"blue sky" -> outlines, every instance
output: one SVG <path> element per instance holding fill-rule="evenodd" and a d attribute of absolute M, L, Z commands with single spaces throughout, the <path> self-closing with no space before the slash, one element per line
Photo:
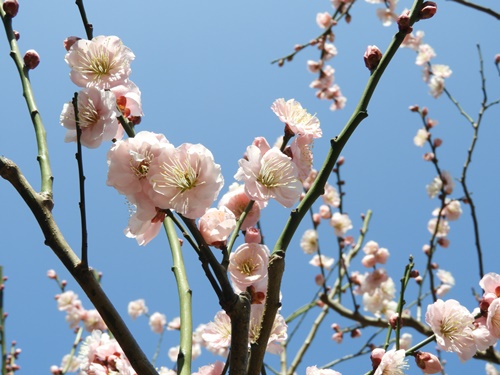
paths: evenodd
<path fill-rule="evenodd" d="M 226 192 L 238 167 L 237 161 L 255 136 L 265 136 L 271 143 L 281 134 L 282 125 L 269 108 L 276 98 L 294 98 L 321 120 L 324 137 L 314 145 L 315 166 L 319 168 L 332 138 L 342 129 L 358 101 L 369 75 L 362 58 L 366 46 L 375 44 L 384 52 L 397 27 L 383 28 L 375 15 L 376 6 L 360 1 L 353 7 L 351 24 L 340 23 L 335 29 L 338 54 L 332 61 L 337 82 L 348 100 L 345 110 L 331 113 L 328 103 L 316 99 L 308 84 L 316 77 L 306 70 L 306 60 L 318 58 L 318 51 L 309 47 L 280 69 L 269 62 L 290 53 L 295 44 L 301 44 L 320 34 L 314 18 L 318 12 L 331 11 L 330 2 L 284 1 L 157 2 L 137 10 L 137 1 L 86 2 L 87 13 L 96 35 L 117 35 L 135 52 L 131 78 L 141 89 L 145 116 L 138 129 L 164 133 L 171 143 L 202 143 L 211 150 L 224 175 Z M 347 160 L 342 170 L 346 194 L 343 207 L 350 215 L 355 228 L 349 234 L 356 237 L 361 223 L 360 214 L 370 209 L 374 212 L 367 239 L 374 240 L 392 253 L 387 267 L 397 285 L 409 255 L 414 254 L 417 268 L 423 270 L 426 264 L 420 248 L 430 239 L 426 224 L 438 202 L 427 197 L 424 187 L 436 176 L 432 164 L 422 161 L 423 150 L 413 146 L 413 138 L 421 124 L 418 116 L 407 109 L 412 104 L 429 107 L 430 116 L 440 122 L 432 133 L 444 140 L 439 157 L 441 167 L 458 178 L 473 134 L 470 127 L 447 98 L 433 99 L 421 78 L 421 68 L 414 64 L 415 52 L 400 49 L 381 81 L 369 107 L 369 116 L 360 126 L 342 153 Z M 69 275 L 47 247 L 33 217 L 11 186 L 5 181 L 0 184 L 2 241 L 0 263 L 9 279 L 6 285 L 4 307 L 8 313 L 7 340 L 16 340 L 23 351 L 19 360 L 24 374 L 45 373 L 69 351 L 74 338 L 54 300 L 57 285 L 45 277 L 47 269 L 54 269 L 65 279 Z M 122 234 L 129 217 L 124 198 L 105 185 L 107 145 L 95 150 L 85 150 L 85 165 L 90 254 L 90 265 L 104 273 L 103 286 L 123 314 L 130 300 L 145 298 L 151 312 L 160 311 L 170 319 L 179 315 L 167 239 L 162 234 L 143 249 Z M 85 36 L 75 3 L 24 1 L 13 27 L 21 33 L 20 50 L 37 49 L 42 63 L 31 74 L 36 100 L 45 123 L 54 177 L 55 216 L 66 239 L 77 250 L 80 246 L 77 173 L 74 144 L 64 144 L 64 129 L 58 124 L 62 106 L 79 89 L 71 83 L 62 42 L 69 35 Z M 498 74 L 492 62 L 498 50 L 498 22 L 491 17 L 442 0 L 435 18 L 415 24 L 415 30 L 425 30 L 425 41 L 433 46 L 438 56 L 432 62 L 450 65 L 453 73 L 446 86 L 472 116 L 476 118 L 482 96 L 476 43 L 482 46 L 489 100 L 498 99 Z M 494 107 L 485 114 L 469 179 L 479 216 L 486 272 L 500 272 L 497 250 L 498 185 L 498 108 Z M 16 162 L 36 189 L 40 187 L 34 135 L 5 37 L 0 44 L 2 127 L 0 153 Z M 451 224 L 450 248 L 439 250 L 435 261 L 455 275 L 457 284 L 446 297 L 458 299 L 471 310 L 475 305 L 470 288 L 480 289 L 469 210 L 465 206 L 463 218 Z M 312 299 L 315 270 L 297 243 L 311 223 L 303 222 L 288 252 L 283 291 L 283 312 L 285 316 Z M 326 363 L 361 346 L 369 335 L 338 345 L 331 340 L 333 321 L 346 325 L 331 311 L 298 372 L 304 374 L 306 366 Z M 183 247 L 193 296 L 195 326 L 212 320 L 220 306 L 206 281 L 193 251 Z M 262 223 L 267 245 L 272 247 L 289 212 L 274 202 L 263 212 Z M 152 356 L 158 339 L 148 328 L 147 320 L 125 318 L 147 355 Z M 447 373 L 482 372 L 485 363 L 471 360 L 461 368 L 456 355 L 445 355 Z M 367 357 L 334 368 L 344 373 L 364 373 L 371 368 Z M 324 254 L 337 257 L 331 230 L 324 222 L 320 240 Z M 173 366 L 166 356 L 168 348 L 177 344 L 177 333 L 167 332 L 157 365 Z M 205 352 L 195 364 L 194 369 L 216 359 Z M 86 308 L 91 308 L 76 284 L 68 278 L 68 288 L 80 294 Z M 296 349 L 308 330 L 301 330 L 291 347 Z M 412 3 L 400 0 L 397 13 Z M 412 364 L 408 374 L 422 373 Z M 457 186 L 454 198 L 464 195 Z M 358 259 L 353 269 L 363 270 Z M 319 310 L 307 317 L 311 323 Z"/>

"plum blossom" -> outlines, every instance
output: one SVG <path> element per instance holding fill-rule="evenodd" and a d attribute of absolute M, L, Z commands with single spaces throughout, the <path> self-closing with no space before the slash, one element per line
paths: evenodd
<path fill-rule="evenodd" d="M 97 87 L 103 89 L 108 89 L 126 83 L 131 72 L 130 65 L 135 56 L 129 48 L 123 45 L 122 41 L 117 36 L 98 36 L 90 40 L 80 39 L 73 44 L 66 55 L 65 59 L 71 69 L 70 76 L 71 80 L 78 86 L 83 87 Z"/>
<path fill-rule="evenodd" d="M 458 353 L 457 354 L 462 362 L 466 361 L 474 355 L 478 349 L 482 350 L 486 349 L 489 345 L 484 347 L 478 340 L 474 332 L 476 328 L 474 324 L 474 316 L 463 306 L 457 301 L 452 299 L 445 301 L 440 299 L 428 306 L 425 319 L 436 336 L 436 340 L 439 347 L 445 351 Z"/>
<path fill-rule="evenodd" d="M 494 366 L 494 365 L 488 362 L 485 366 L 485 369 L 486 375 L 500 375 L 500 373 Z"/>
<path fill-rule="evenodd" d="M 203 331 L 201 335 L 203 339 L 209 347 L 216 349 L 226 349 L 230 347 L 231 341 L 231 322 L 230 318 L 225 311 L 221 310 L 214 316 L 214 321 L 209 323 L 205 326 Z"/>
<path fill-rule="evenodd" d="M 450 221 L 455 221 L 461 216 L 462 212 L 460 201 L 456 200 L 451 200 L 448 198 L 446 198 L 445 203 L 445 207 L 441 210 L 441 208 L 437 208 L 432 212 L 433 216 L 438 216 L 441 211 L 441 217 L 442 216 L 446 218 L 446 219 Z"/>
<path fill-rule="evenodd" d="M 320 369 L 316 367 L 318 366 L 310 366 L 306 368 L 306 375 L 343 375 L 339 372 L 331 369 Z"/>
<path fill-rule="evenodd" d="M 414 34 L 412 33 L 406 35 L 405 39 L 401 45 L 401 47 L 404 47 L 409 48 L 417 52 L 419 47 L 422 42 L 423 38 L 425 34 L 423 31 L 419 30 Z"/>
<path fill-rule="evenodd" d="M 81 144 L 89 148 L 96 148 L 104 141 L 109 141 L 113 139 L 118 132 L 119 126 L 117 119 L 116 104 L 114 95 L 111 92 L 92 87 L 81 90 L 78 94 L 77 104 L 78 110 L 78 124 L 81 130 Z M 77 133 L 74 107 L 71 101 L 64 104 L 62 112 L 60 116 L 60 122 L 67 130 L 64 141 L 67 142 L 77 142 Z"/>
<path fill-rule="evenodd" d="M 129 220 L 128 224 L 123 233 L 129 238 L 135 238 L 137 242 L 140 246 L 143 246 L 150 242 L 160 232 L 165 215 L 165 212 L 155 207 L 153 202 L 143 193 L 139 193 L 129 197 L 133 206 L 132 209 L 134 211 Z"/>
<path fill-rule="evenodd" d="M 385 3 L 389 5 L 388 6 L 384 8 L 378 8 L 376 12 L 376 13 L 378 17 L 382 23 L 383 26 L 389 26 L 393 23 L 391 22 L 397 21 L 398 17 L 399 16 L 395 13 L 396 3 L 397 5 L 397 0 L 390 0 Z"/>
<path fill-rule="evenodd" d="M 405 349 L 396 350 L 392 349 L 384 353 L 379 364 L 374 373 L 374 375 L 404 375 L 404 370 L 408 368 L 407 362 L 405 358 Z"/>
<path fill-rule="evenodd" d="M 267 246 L 255 243 L 244 243 L 237 248 L 230 256 L 228 269 L 232 282 L 240 288 L 245 288 L 267 277 L 267 268 L 270 254 Z"/>
<path fill-rule="evenodd" d="M 136 374 L 115 338 L 110 338 L 108 334 L 97 330 L 85 339 L 80 348 L 78 359 L 80 362 L 80 375 L 106 374 L 134 375 Z"/>
<path fill-rule="evenodd" d="M 177 375 L 177 372 L 175 370 L 169 369 L 163 366 L 158 370 L 159 375 Z"/>
<path fill-rule="evenodd" d="M 156 206 L 165 209 L 172 209 L 190 219 L 201 217 L 216 198 L 223 185 L 223 178 L 219 164 L 215 164 L 212 153 L 202 145 L 185 143 L 176 148 L 165 148 L 157 158 L 157 163 L 151 165 L 150 175 L 149 179 L 156 194 L 151 197 Z"/>
<path fill-rule="evenodd" d="M 309 264 L 310 264 L 317 267 L 321 267 L 321 266 L 327 269 L 329 269 L 333 266 L 334 262 L 334 258 L 328 257 L 322 254 L 321 256 L 320 256 L 316 254 L 310 261 Z"/>
<path fill-rule="evenodd" d="M 207 365 L 199 368 L 198 372 L 191 374 L 194 375 L 221 375 L 223 371 L 225 365 L 223 362 L 217 361 L 211 365 Z"/>
<path fill-rule="evenodd" d="M 115 86 L 109 90 L 115 95 L 118 106 L 125 117 L 131 119 L 134 117 L 138 117 L 143 116 L 141 100 L 141 92 L 135 83 L 129 80 L 124 84 Z"/>
<path fill-rule="evenodd" d="M 363 257 L 362 262 L 363 265 L 368 268 L 374 267 L 378 263 L 385 264 L 390 254 L 388 250 L 384 248 L 380 248 L 378 244 L 374 241 L 368 241 L 362 250 L 367 254 Z"/>
<path fill-rule="evenodd" d="M 433 58 L 436 56 L 436 55 L 433 49 L 430 45 L 426 44 L 420 44 L 417 51 L 418 53 L 415 64 L 421 66 L 427 63 Z"/>
<path fill-rule="evenodd" d="M 332 216 L 332 217 L 330 221 L 330 225 L 334 228 L 334 232 L 337 237 L 343 237 L 347 231 L 353 228 L 352 223 L 347 214 L 340 214 L 339 212 L 335 212 Z"/>
<path fill-rule="evenodd" d="M 326 182 L 324 190 L 324 194 L 322 196 L 324 203 L 330 206 L 335 207 L 339 207 L 340 205 L 340 197 L 336 189 L 331 185 L 327 183 Z"/>
<path fill-rule="evenodd" d="M 330 28 L 328 27 L 332 26 L 334 21 L 333 21 L 332 17 L 329 12 L 325 12 L 323 13 L 318 13 L 316 17 L 316 21 L 319 27 L 323 29 Z"/>
<path fill-rule="evenodd" d="M 300 246 L 304 252 L 304 253 L 309 254 L 313 254 L 317 251 L 318 247 L 318 235 L 316 230 L 312 229 L 309 229 L 304 232 L 300 242 Z"/>
<path fill-rule="evenodd" d="M 311 135 L 315 138 L 321 138 L 322 133 L 319 120 L 314 116 L 308 113 L 307 110 L 302 107 L 301 104 L 293 99 L 286 101 L 281 97 L 274 102 L 271 108 L 281 121 L 288 125 L 294 134 L 305 135 Z"/>
<path fill-rule="evenodd" d="M 299 199 L 302 189 L 302 185 L 298 178 L 298 171 L 296 166 L 289 157 L 285 155 L 277 148 L 272 148 L 264 153 L 255 145 L 250 145 L 247 149 L 246 155 L 248 159 L 239 159 L 239 168 L 234 177 L 237 180 L 244 181 L 245 185 L 245 191 L 251 199 L 263 202 L 267 201 L 271 198 L 275 199 L 281 204 L 286 207 L 290 207 Z"/>
<path fill-rule="evenodd" d="M 287 338 L 287 325 L 282 315 L 277 313 L 275 318 L 270 336 L 268 340 L 267 350 L 274 354 L 280 353 L 282 348 L 277 343 L 285 341 Z M 252 304 L 251 307 L 250 321 L 249 338 L 250 344 L 256 343 L 260 334 L 260 328 L 265 307 L 265 304 Z"/>
<path fill-rule="evenodd" d="M 135 320 L 137 317 L 145 314 L 148 312 L 148 308 L 145 304 L 145 300 L 143 299 L 139 299 L 134 301 L 129 302 L 128 307 L 128 313 L 131 318 Z"/>
<path fill-rule="evenodd" d="M 418 367 L 420 367 L 425 374 L 434 374 L 443 371 L 443 368 L 438 358 L 434 355 L 428 352 L 422 352 L 418 351 L 415 356 L 415 360 Z"/>
<path fill-rule="evenodd" d="M 438 269 L 436 273 L 436 275 L 441 282 L 442 284 L 437 288 L 436 293 L 439 297 L 441 297 L 449 291 L 455 284 L 455 280 L 451 273 L 442 269 Z"/>
<path fill-rule="evenodd" d="M 94 309 L 90 310 L 87 310 L 82 313 L 81 318 L 81 319 L 84 324 L 86 330 L 90 332 L 94 331 L 95 330 L 101 330 L 99 331 L 107 330 L 107 327 L 104 321 L 98 311 Z"/>
<path fill-rule="evenodd" d="M 414 138 L 414 144 L 419 147 L 423 147 L 424 146 L 428 139 L 430 134 L 429 133 L 425 128 L 422 128 L 417 131 L 417 135 Z"/>
<path fill-rule="evenodd" d="M 306 136 L 299 136 L 293 140 L 291 144 L 289 149 L 291 153 L 292 160 L 297 167 L 298 171 L 298 178 L 302 181 L 306 179 L 309 175 L 310 171 L 312 170 L 313 156 L 312 152 L 313 138 L 310 134 Z"/>
<path fill-rule="evenodd" d="M 433 198 L 443 189 L 446 194 L 448 195 L 452 194 L 455 184 L 449 172 L 445 171 L 441 171 L 441 176 L 436 176 L 431 184 L 427 185 L 426 188 L 428 194 L 430 198 Z"/>
<path fill-rule="evenodd" d="M 428 223 L 427 227 L 432 236 L 434 233 L 437 238 L 442 238 L 447 236 L 449 232 L 450 228 L 450 227 L 447 221 L 441 218 L 438 224 L 438 218 L 432 218 Z"/>
<path fill-rule="evenodd" d="M 484 290 L 485 294 L 490 293 L 496 295 L 496 297 L 500 297 L 500 275 L 492 272 L 489 273 L 483 276 L 479 283 L 480 287 Z"/>
<path fill-rule="evenodd" d="M 235 216 L 236 220 L 238 220 L 251 200 L 245 192 L 244 184 L 243 186 L 235 182 L 229 187 L 229 191 L 223 195 L 218 204 L 218 208 L 224 207 L 228 208 Z M 245 230 L 253 226 L 259 221 L 261 208 L 265 208 L 264 202 L 256 202 L 252 206 L 241 226 L 241 230 Z"/>
<path fill-rule="evenodd" d="M 164 330 L 167 323 L 167 320 L 165 315 L 158 312 L 155 312 L 150 316 L 149 321 L 149 325 L 151 329 L 154 333 L 161 334 Z"/>
<path fill-rule="evenodd" d="M 229 209 L 222 205 L 220 209 L 213 208 L 209 209 L 200 219 L 198 223 L 199 230 L 207 244 L 217 246 L 224 243 L 236 226 L 236 221 L 235 216 Z"/>
<path fill-rule="evenodd" d="M 157 163 L 157 159 L 164 148 L 168 148 L 173 149 L 174 147 L 163 135 L 147 131 L 141 131 L 135 135 L 135 137 L 115 142 L 107 153 L 108 169 L 107 185 L 115 187 L 119 193 L 129 196 L 142 192 L 146 194 L 145 199 L 154 193 L 152 191 L 152 186 L 149 180 L 150 174 L 149 175 L 151 163 Z"/>

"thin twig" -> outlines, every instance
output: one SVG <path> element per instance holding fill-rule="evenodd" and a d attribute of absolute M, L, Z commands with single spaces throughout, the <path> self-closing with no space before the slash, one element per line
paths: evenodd
<path fill-rule="evenodd" d="M 484 6 L 473 3 L 466 0 L 449 0 L 451 1 L 474 9 L 492 16 L 497 19 L 500 20 L 500 13 L 497 12 L 489 8 L 484 7 Z"/>

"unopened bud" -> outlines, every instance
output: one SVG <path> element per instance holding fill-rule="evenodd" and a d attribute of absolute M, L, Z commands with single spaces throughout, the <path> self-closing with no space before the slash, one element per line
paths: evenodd
<path fill-rule="evenodd" d="M 8 16 L 12 18 L 16 16 L 18 12 L 19 8 L 19 5 L 17 0 L 5 0 L 3 3 L 3 9 Z"/>
<path fill-rule="evenodd" d="M 412 270 L 410 273 L 410 277 L 413 278 L 417 278 L 420 274 L 418 270 Z"/>
<path fill-rule="evenodd" d="M 419 14 L 419 19 L 427 19 L 431 18 L 436 14 L 437 10 L 437 4 L 433 2 L 429 1 L 422 3 L 422 7 Z"/>
<path fill-rule="evenodd" d="M 376 69 L 379 63 L 382 58 L 382 53 L 378 48 L 377 46 L 373 45 L 372 46 L 368 46 L 365 52 L 364 57 L 365 66 L 372 72 Z"/>
<path fill-rule="evenodd" d="M 500 62 L 500 54 L 496 54 L 495 57 L 495 64 L 499 64 Z"/>
<path fill-rule="evenodd" d="M 14 32 L 13 30 L 16 41 L 18 41 L 20 38 L 20 33 L 18 31 L 14 30 Z"/>
<path fill-rule="evenodd" d="M 353 329 L 355 330 L 351 331 L 351 338 L 356 338 L 361 336 L 361 331 L 358 329 Z"/>
<path fill-rule="evenodd" d="M 303 47 L 301 45 L 297 44 L 294 46 L 294 50 L 296 51 L 300 51 Z"/>
<path fill-rule="evenodd" d="M 346 23 L 349 24 L 351 22 L 352 18 L 350 14 L 346 14 L 345 19 Z"/>
<path fill-rule="evenodd" d="M 278 66 L 281 67 L 284 65 L 284 60 L 282 59 L 281 58 L 278 62 Z"/>
<path fill-rule="evenodd" d="M 438 239 L 437 242 L 440 246 L 444 248 L 448 248 L 450 243 L 450 240 L 444 237 L 442 237 Z"/>
<path fill-rule="evenodd" d="M 412 105 L 414 106 L 410 106 L 409 109 L 410 111 L 414 112 L 418 112 L 419 110 L 419 106 L 417 105 Z"/>
<path fill-rule="evenodd" d="M 433 161 L 435 157 L 434 153 L 430 152 L 428 152 L 423 155 L 423 159 L 426 161 Z"/>
<path fill-rule="evenodd" d="M 261 243 L 262 239 L 261 233 L 260 233 L 259 229 L 258 229 L 254 227 L 251 227 L 247 229 L 245 235 L 245 242 L 248 243 Z"/>
<path fill-rule="evenodd" d="M 70 36 L 66 38 L 63 43 L 64 44 L 64 48 L 68 51 L 70 50 L 71 46 L 77 42 L 77 41 L 82 39 L 76 36 Z"/>
<path fill-rule="evenodd" d="M 438 373 L 443 371 L 442 366 L 438 358 L 434 355 L 430 353 L 426 352 L 417 352 L 415 356 L 416 363 L 418 367 L 419 367 L 423 370 L 425 374 L 433 374 Z"/>
<path fill-rule="evenodd" d="M 427 106 L 426 108 L 425 106 L 422 110 L 422 116 L 425 116 L 423 117 L 427 116 L 428 112 Z"/>
<path fill-rule="evenodd" d="M 40 61 L 40 57 L 36 51 L 32 49 L 26 52 L 23 59 L 26 67 L 31 70 L 36 68 L 39 65 Z"/>
<path fill-rule="evenodd" d="M 441 146 L 443 141 L 441 141 L 443 140 L 439 138 L 435 138 L 434 141 L 434 147 L 438 147 Z"/>
<path fill-rule="evenodd" d="M 336 161 L 337 166 L 341 166 L 343 165 L 345 161 L 345 157 L 344 156 L 340 156 L 337 161 L 337 163 Z"/>
<path fill-rule="evenodd" d="M 410 18 L 408 10 L 398 17 L 397 22 L 399 31 L 405 34 L 410 34 L 413 30 L 412 26 L 410 24 Z"/>

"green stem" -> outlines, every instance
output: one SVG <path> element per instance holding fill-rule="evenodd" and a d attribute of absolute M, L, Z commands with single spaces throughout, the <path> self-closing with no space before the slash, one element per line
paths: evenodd
<path fill-rule="evenodd" d="M 11 17 L 7 16 L 1 5 L 0 7 L 0 13 L 5 29 L 7 38 L 10 45 L 10 55 L 16 65 L 20 78 L 23 90 L 23 95 L 27 104 L 31 119 L 34 127 L 37 143 L 38 152 L 37 159 L 39 163 L 41 172 L 41 193 L 43 193 L 49 207 L 53 206 L 52 201 L 52 190 L 53 178 L 50 163 L 45 129 L 39 112 L 37 108 L 31 84 L 29 78 L 29 71 L 26 67 L 17 44 L 16 38 L 12 26 L 12 21 Z"/>
<path fill-rule="evenodd" d="M 164 226 L 169 242 L 171 250 L 173 262 L 172 270 L 175 276 L 177 284 L 180 308 L 180 317 L 181 321 L 180 334 L 180 348 L 177 360 L 177 373 L 180 375 L 191 375 L 192 347 L 192 334 L 193 330 L 192 323 L 192 293 L 188 282 L 181 248 L 173 220 L 167 216 L 164 221 Z"/>

